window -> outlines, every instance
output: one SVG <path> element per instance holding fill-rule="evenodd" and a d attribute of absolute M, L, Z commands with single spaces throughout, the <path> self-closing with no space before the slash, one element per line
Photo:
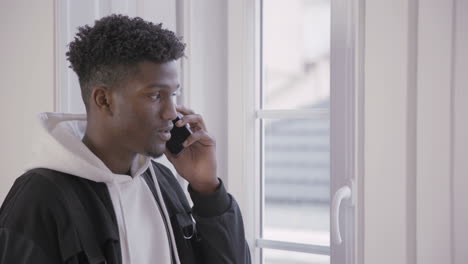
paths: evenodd
<path fill-rule="evenodd" d="M 303 264 L 307 263 L 326 264 L 330 263 L 327 249 L 330 245 L 330 198 L 330 118 L 329 114 L 330 82 L 330 0 L 263 0 L 261 7 L 261 81 L 258 87 L 261 94 L 257 116 L 260 122 L 260 141 L 258 145 L 262 164 L 260 172 L 263 189 L 261 193 L 262 222 L 260 238 L 264 263 Z M 309 254 L 267 249 L 272 242 L 283 243 L 287 242 L 314 246 L 319 250 L 306 250 L 310 253 L 324 253 L 322 254 Z M 289 247 L 298 252 L 300 247 Z"/>
<path fill-rule="evenodd" d="M 254 1 L 240 0 L 229 4 L 229 124 L 228 165 L 230 190 L 238 200 L 243 212 L 247 238 L 256 264 L 322 264 L 354 264 L 354 210 L 351 198 L 354 174 L 354 82 L 355 28 L 354 1 L 310 0 L 260 0 Z"/>

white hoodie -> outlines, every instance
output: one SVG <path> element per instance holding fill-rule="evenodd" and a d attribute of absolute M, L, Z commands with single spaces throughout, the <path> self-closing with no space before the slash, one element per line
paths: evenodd
<path fill-rule="evenodd" d="M 175 263 L 180 263 L 178 257 L 171 226 L 167 226 L 171 239 L 168 238 L 163 218 L 164 216 L 169 224 L 170 222 L 165 205 L 161 202 L 163 215 L 161 213 L 150 189 L 141 174 L 145 172 L 149 166 L 160 201 L 163 200 L 155 173 L 152 166 L 150 157 L 137 155 L 131 166 L 131 178 L 129 175 L 115 174 L 95 155 L 81 142 L 86 129 L 86 114 L 40 113 L 39 118 L 43 128 L 38 136 L 38 143 L 34 150 L 34 158 L 25 170 L 36 168 L 47 168 L 73 175 L 93 181 L 105 183 L 109 191 L 118 224 L 123 264 L 171 263 L 171 255 L 169 241 L 172 241 L 172 247 L 176 258 Z"/>

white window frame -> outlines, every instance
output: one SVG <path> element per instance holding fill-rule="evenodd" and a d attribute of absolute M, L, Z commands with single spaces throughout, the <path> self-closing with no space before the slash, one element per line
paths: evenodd
<path fill-rule="evenodd" d="M 228 189 L 236 198 L 243 213 L 246 239 L 250 247 L 253 263 L 260 263 L 261 258 L 260 251 L 256 244 L 256 238 L 260 236 L 261 228 L 261 211 L 259 198 L 256 194 L 256 189 L 260 189 L 261 183 L 259 177 L 254 177 L 253 172 L 260 170 L 260 154 L 257 147 L 261 138 L 256 133 L 260 126 L 254 114 L 258 106 L 259 92 L 254 85 L 259 82 L 260 62 L 257 55 L 260 49 L 260 26 L 258 17 L 259 1 L 238 0 L 228 2 L 228 96 L 228 173 Z M 246 124 L 256 124 L 251 126 Z"/>
<path fill-rule="evenodd" d="M 261 263 L 262 256 L 260 248 L 278 249 L 326 255 L 332 255 L 329 247 L 314 246 L 297 243 L 283 242 L 260 239 L 262 230 L 262 210 L 259 192 L 263 192 L 261 177 L 256 177 L 255 173 L 261 171 L 261 153 L 258 147 L 261 143 L 260 132 L 261 124 L 259 118 L 305 118 L 329 116 L 330 112 L 316 109 L 306 110 L 260 110 L 260 93 L 256 86 L 260 83 L 261 73 L 260 49 L 261 41 L 261 23 L 259 18 L 260 0 L 237 0 L 228 2 L 228 115 L 228 188 L 238 201 L 244 216 L 246 238 L 250 246 L 253 259 L 253 263 Z M 354 56 L 349 62 L 347 74 L 353 76 L 347 81 L 352 82 L 353 92 L 343 99 L 347 102 L 347 111 L 351 110 L 349 115 L 338 117 L 339 121 L 349 120 L 343 124 L 347 135 L 344 141 L 354 143 L 346 147 L 346 157 L 353 156 L 347 161 L 353 164 L 346 164 L 346 170 L 350 171 L 349 176 L 359 175 L 363 169 L 363 119 L 357 116 L 363 116 L 363 85 L 362 81 L 363 71 L 363 12 L 364 6 L 362 0 L 355 0 L 347 4 L 346 10 L 341 10 L 349 19 L 350 26 L 347 30 L 355 36 L 346 36 L 352 43 L 349 50 L 344 51 L 348 55 L 354 52 Z M 346 263 L 359 263 L 363 256 L 362 248 L 363 242 L 362 238 L 357 235 L 359 230 L 363 230 L 362 211 L 357 207 L 352 225 L 346 227 L 355 229 L 354 240 L 350 249 L 353 253 L 346 257 Z M 363 184 L 357 178 L 353 190 L 353 205 L 363 200 L 362 195 L 357 192 Z M 344 4 L 341 0 L 333 0 L 331 5 Z M 336 186 L 330 189 L 333 195 L 336 190 Z"/>

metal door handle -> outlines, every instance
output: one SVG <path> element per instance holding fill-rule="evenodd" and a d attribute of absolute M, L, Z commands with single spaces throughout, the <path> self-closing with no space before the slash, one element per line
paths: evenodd
<path fill-rule="evenodd" d="M 352 195 L 351 187 L 346 185 L 337 190 L 334 196 L 332 201 L 331 212 L 331 230 L 332 242 L 337 245 L 339 245 L 342 243 L 342 239 L 340 231 L 339 220 L 339 215 L 341 203 L 343 199 L 350 200 Z"/>

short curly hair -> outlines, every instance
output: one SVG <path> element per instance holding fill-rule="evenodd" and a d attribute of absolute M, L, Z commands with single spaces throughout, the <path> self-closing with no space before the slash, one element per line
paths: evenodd
<path fill-rule="evenodd" d="M 179 59 L 184 56 L 185 43 L 171 31 L 162 28 L 162 24 L 155 24 L 146 21 L 139 17 L 130 18 L 124 15 L 114 14 L 95 21 L 95 25 L 91 27 L 87 25 L 78 28 L 78 32 L 73 41 L 69 43 L 69 50 L 66 54 L 67 59 L 78 76 L 83 100 L 87 110 L 93 87 L 103 85 L 111 88 L 118 87 L 131 76 L 137 73 L 137 63 L 144 61 L 148 61 L 160 64 Z"/>

